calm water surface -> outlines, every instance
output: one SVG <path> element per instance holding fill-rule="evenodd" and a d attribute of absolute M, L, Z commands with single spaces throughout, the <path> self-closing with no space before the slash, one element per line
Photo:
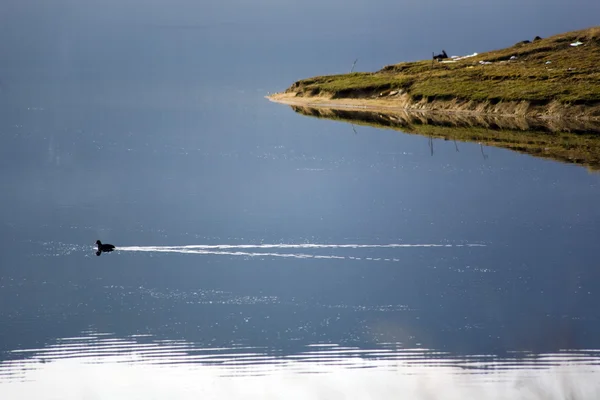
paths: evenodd
<path fill-rule="evenodd" d="M 371 54 L 372 70 L 400 59 L 424 58 L 412 44 L 389 55 L 389 42 L 375 46 L 379 34 L 396 29 L 394 23 L 358 26 L 356 47 L 330 47 L 345 37 L 334 29 L 320 28 L 321 42 L 292 33 L 273 35 L 273 24 L 230 23 L 199 28 L 174 14 L 161 19 L 147 11 L 140 25 L 98 19 L 112 29 L 82 28 L 83 14 L 53 41 L 40 34 L 51 28 L 41 23 L 30 56 L 14 54 L 1 68 L 0 151 L 0 392 L 3 398 L 237 398 L 396 398 L 400 392 L 416 398 L 557 398 L 591 399 L 600 397 L 600 347 L 598 241 L 600 234 L 600 176 L 583 168 L 474 144 L 449 142 L 300 116 L 287 107 L 268 102 L 263 96 L 307 75 L 340 71 L 340 58 L 350 66 L 357 52 Z M 534 34 L 524 28 L 505 32 L 499 47 L 545 31 L 538 20 Z M 486 32 L 468 45 L 456 38 L 450 40 L 464 53 L 498 38 Z M 95 239 L 117 245 L 116 252 L 95 256 Z M 43 52 L 45 39 L 62 51 Z M 21 9 L 25 21 L 38 21 Z M 122 43 L 109 42 L 126 32 Z M 89 51 L 86 39 L 97 47 Z"/>

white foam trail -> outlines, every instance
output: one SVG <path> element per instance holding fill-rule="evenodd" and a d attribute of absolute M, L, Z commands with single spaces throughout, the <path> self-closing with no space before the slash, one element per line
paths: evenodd
<path fill-rule="evenodd" d="M 481 244 L 389 244 L 322 244 L 304 243 L 302 244 L 255 244 L 233 245 L 224 244 L 214 245 L 195 245 L 173 246 L 137 246 L 119 247 L 118 250 L 127 251 L 150 251 L 148 249 L 155 249 L 152 251 L 161 251 L 157 249 L 173 249 L 177 250 L 190 249 L 220 250 L 233 249 L 322 249 L 345 248 L 357 249 L 362 248 L 410 248 L 429 247 L 433 248 L 464 247 L 484 247 L 487 245 Z"/>
<path fill-rule="evenodd" d="M 302 244 L 255 244 L 233 245 L 224 244 L 218 245 L 196 245 L 174 246 L 135 246 L 119 247 L 115 250 L 121 251 L 140 252 L 174 253 L 185 254 L 218 255 L 240 256 L 247 257 L 275 257 L 305 259 L 327 259 L 350 260 L 358 260 L 381 261 L 383 258 L 364 258 L 352 256 L 325 255 L 321 255 L 302 253 L 285 253 L 254 251 L 242 251 L 244 250 L 253 249 L 257 250 L 262 249 L 341 249 L 388 248 L 438 248 L 461 247 L 486 247 L 482 244 L 461 244 L 457 245 L 447 244 L 323 244 L 306 243 Z M 391 259 L 387 258 L 383 261 L 389 261 L 398 262 L 401 260 L 397 258 Z"/>
<path fill-rule="evenodd" d="M 169 253 L 190 254 L 215 255 L 245 256 L 246 257 L 272 257 L 295 258 L 305 259 L 308 258 L 341 259 L 346 259 L 346 257 L 329 255 L 316 255 L 299 253 L 283 253 L 261 252 L 228 251 L 201 250 L 201 249 L 174 248 L 153 247 L 128 247 L 124 248 L 119 248 L 116 250 L 128 251 L 151 252 L 162 252 Z"/>

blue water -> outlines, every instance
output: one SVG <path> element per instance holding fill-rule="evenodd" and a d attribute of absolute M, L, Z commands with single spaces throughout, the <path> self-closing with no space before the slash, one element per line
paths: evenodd
<path fill-rule="evenodd" d="M 389 398 L 402 391 L 418 398 L 453 396 L 495 398 L 502 392 L 515 398 L 597 398 L 600 342 L 597 242 L 600 232 L 600 175 L 583 168 L 471 143 L 434 142 L 433 156 L 427 137 L 303 117 L 264 98 L 268 91 L 282 90 L 296 79 L 318 73 L 344 72 L 358 56 L 361 68 L 375 70 L 387 63 L 427 57 L 432 46 L 444 46 L 465 54 L 503 46 L 526 38 L 584 27 L 597 5 L 581 4 L 569 23 L 562 5 L 548 5 L 550 20 L 562 21 L 556 27 L 532 16 L 538 12 L 528 6 L 522 10 L 533 25 L 515 23 L 515 29 L 474 34 L 458 28 L 441 44 L 437 27 L 418 40 L 400 40 L 406 26 L 388 16 L 378 25 L 358 18 L 372 8 L 358 4 L 325 24 L 337 9 L 330 3 L 308 33 L 297 31 L 308 11 L 263 4 L 233 11 L 215 6 L 210 12 L 219 24 L 196 18 L 205 7 L 184 2 L 162 13 L 151 7 L 133 20 L 129 2 L 117 13 L 115 4 L 89 6 L 97 15 L 71 4 L 66 16 L 51 10 L 45 20 L 15 3 L 11 9 L 16 22 L 6 20 L 2 28 L 32 45 L 19 52 L 17 42 L 2 39 L 2 47 L 9 55 L 0 67 L 0 196 L 0 390 L 12 398 L 189 398 L 197 396 L 278 398 L 293 390 L 299 398 Z M 448 18 L 481 20 L 496 8 L 463 4 L 475 13 L 466 18 L 457 7 Z M 116 244 L 116 251 L 95 256 L 95 240 Z M 339 28 L 347 16 L 358 25 L 349 34 Z M 426 16 L 425 6 L 413 6 L 408 16 Z"/>

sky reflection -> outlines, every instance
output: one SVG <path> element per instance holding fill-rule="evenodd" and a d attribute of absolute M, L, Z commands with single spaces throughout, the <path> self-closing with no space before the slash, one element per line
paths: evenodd
<path fill-rule="evenodd" d="M 308 345 L 299 353 L 285 355 L 264 347 L 235 346 L 209 348 L 181 340 L 163 340 L 147 335 L 120 337 L 105 333 L 85 332 L 80 336 L 60 339 L 42 348 L 13 350 L 0 365 L 0 390 L 11 399 L 33 398 L 50 393 L 60 399 L 99 398 L 200 398 L 282 398 L 383 398 L 394 397 L 401 393 L 415 399 L 501 398 L 522 399 L 540 398 L 549 399 L 593 399 L 600 394 L 600 350 L 561 351 L 553 354 L 539 354 L 515 352 L 506 357 L 487 355 L 458 356 L 445 352 L 419 348 L 405 349 L 398 343 L 389 343 L 369 349 L 325 343 Z"/>

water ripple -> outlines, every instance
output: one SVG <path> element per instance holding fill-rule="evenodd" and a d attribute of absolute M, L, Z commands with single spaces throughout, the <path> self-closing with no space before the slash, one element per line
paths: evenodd
<path fill-rule="evenodd" d="M 493 371 L 545 369 L 561 365 L 600 366 L 600 350 L 567 350 L 550 354 L 516 353 L 503 357 L 491 355 L 477 355 L 461 356 L 432 349 L 414 348 L 403 348 L 399 343 L 384 343 L 380 347 L 368 349 L 327 343 L 306 345 L 302 351 L 286 354 L 264 347 L 241 346 L 206 348 L 181 340 L 160 340 L 147 335 L 135 335 L 123 338 L 105 334 L 89 334 L 83 336 L 58 339 L 55 343 L 42 348 L 16 349 L 8 352 L 8 359 L 0 363 L 0 381 L 23 378 L 23 371 L 37 368 L 44 363 L 68 359 L 79 359 L 85 363 L 105 363 L 116 362 L 130 364 L 165 365 L 187 364 L 199 366 L 219 366 L 219 375 L 227 375 L 234 372 L 238 375 L 253 375 L 266 373 L 270 367 L 285 365 L 294 367 L 296 372 L 312 372 L 315 365 L 333 365 L 351 368 L 372 367 L 399 369 L 413 367 L 437 367 L 442 366 L 455 368 L 457 373 L 488 374 Z"/>
<path fill-rule="evenodd" d="M 161 398 L 180 399 L 203 398 L 251 398 L 272 399 L 287 398 L 290 393 L 297 399 L 330 398 L 362 399 L 367 398 L 395 398 L 428 399 L 533 399 L 556 400 L 560 399 L 589 400 L 600 398 L 600 350 L 567 350 L 546 354 L 515 352 L 505 357 L 484 354 L 461 356 L 431 349 L 404 348 L 398 343 L 385 343 L 376 348 L 362 348 L 325 343 L 307 345 L 293 353 L 262 347 L 239 346 L 207 348 L 181 340 L 163 340 L 144 334 L 125 337 L 83 331 L 81 336 L 60 339 L 42 348 L 18 349 L 8 352 L 0 363 L 0 392 L 7 398 L 59 398 L 63 399 L 98 398 Z"/>

